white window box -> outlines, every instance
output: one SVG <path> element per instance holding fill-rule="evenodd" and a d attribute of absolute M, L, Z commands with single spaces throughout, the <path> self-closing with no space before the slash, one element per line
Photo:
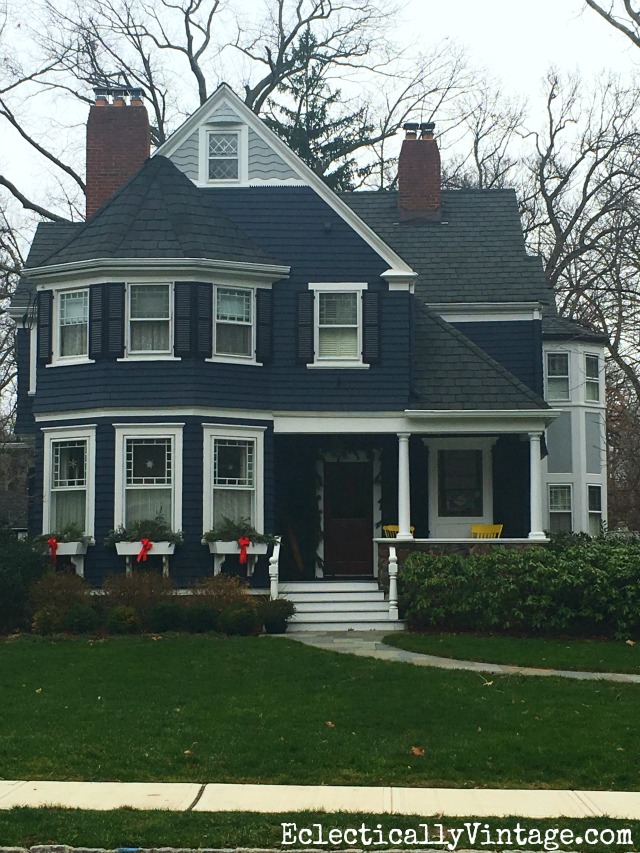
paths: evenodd
<path fill-rule="evenodd" d="M 140 542 L 132 542 L 122 541 L 115 544 L 118 555 L 123 556 L 138 556 L 142 546 Z M 153 546 L 149 552 L 150 557 L 155 555 L 165 556 L 172 555 L 175 550 L 175 543 L 171 543 L 167 541 L 159 541 L 153 542 Z"/>
<path fill-rule="evenodd" d="M 57 556 L 70 556 L 85 555 L 87 552 L 88 544 L 82 541 L 71 541 L 69 542 L 58 542 L 56 552 Z"/>
<path fill-rule="evenodd" d="M 210 553 L 214 555 L 214 576 L 220 573 L 226 556 L 231 554 L 240 555 L 240 547 L 236 541 L 223 541 L 219 540 L 206 542 L 203 538 L 202 542 L 208 544 Z M 257 556 L 266 554 L 269 547 L 267 543 L 253 543 L 247 547 L 247 576 L 252 577 L 254 570 Z"/>
<path fill-rule="evenodd" d="M 151 556 L 162 556 L 162 572 L 164 577 L 169 577 L 169 556 L 173 554 L 175 550 L 175 543 L 171 543 L 166 541 L 161 541 L 153 542 L 153 546 L 147 554 Z M 131 542 L 123 541 L 115 543 L 116 550 L 119 556 L 126 556 L 126 572 L 129 576 L 132 572 L 132 566 L 133 558 L 138 556 L 142 547 L 141 542 Z M 143 561 L 139 565 L 144 566 Z"/>

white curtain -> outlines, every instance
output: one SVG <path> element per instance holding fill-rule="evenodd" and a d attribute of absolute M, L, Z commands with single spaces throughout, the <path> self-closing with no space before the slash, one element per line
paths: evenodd
<path fill-rule="evenodd" d="M 250 490 L 216 488 L 213 492 L 213 526 L 214 528 L 222 524 L 224 518 L 228 518 L 233 521 L 237 521 L 241 518 L 248 518 L 253 525 L 254 520 L 253 507 L 253 500 L 254 492 Z"/>
<path fill-rule="evenodd" d="M 138 521 L 147 520 L 161 520 L 170 527 L 172 526 L 172 512 L 171 489 L 159 489 L 127 488 L 126 495 L 125 527 L 127 527 Z"/>

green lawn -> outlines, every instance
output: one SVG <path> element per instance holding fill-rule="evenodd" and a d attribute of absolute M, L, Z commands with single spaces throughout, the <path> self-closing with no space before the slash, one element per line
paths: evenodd
<path fill-rule="evenodd" d="M 637 790 L 640 784 L 637 745 L 640 734 L 640 686 L 517 677 L 485 677 L 472 673 L 443 671 L 326 652 L 281 638 L 224 638 L 201 636 L 167 636 L 160 638 L 65 639 L 54 641 L 29 637 L 0 643 L 0 778 L 86 780 L 235 782 L 569 788 Z M 424 755 L 411 754 L 414 746 L 424 750 Z"/>
<path fill-rule="evenodd" d="M 468 819 L 386 815 L 305 813 L 264 815 L 241 813 L 171 813 L 156 811 L 119 810 L 107 812 L 54 809 L 14 809 L 6 812 L 0 811 L 0 844 L 26 847 L 38 844 L 63 844 L 79 847 L 104 847 L 110 849 L 125 847 L 189 847 L 194 848 L 279 847 L 283 839 L 282 823 L 296 823 L 296 831 L 320 823 L 326 836 L 331 829 L 361 828 L 362 824 L 369 830 L 380 829 L 385 839 L 389 830 L 414 830 L 419 838 L 424 838 L 422 824 L 427 824 L 433 838 L 439 838 L 441 830 L 445 840 L 449 840 L 447 830 L 463 828 L 465 823 L 479 822 L 482 829 L 488 825 L 492 839 L 499 839 L 497 829 L 509 829 L 513 832 L 518 824 L 528 839 L 533 831 L 538 830 L 544 839 L 546 833 L 570 829 L 575 836 L 582 837 L 587 829 L 615 831 L 629 830 L 633 843 L 621 846 L 599 843 L 587 848 L 595 853 L 614 850 L 637 851 L 640 838 L 640 823 L 602 819 L 576 820 L 532 820 L 511 818 L 501 819 L 476 817 Z M 503 835 L 504 844 L 492 844 L 490 849 L 515 848 L 516 844 Z M 562 843 L 560 849 L 585 851 L 584 845 L 576 843 Z M 466 849 L 470 846 L 463 834 L 457 849 Z M 541 843 L 528 845 L 526 849 L 545 849 Z M 344 847 L 349 845 L 337 843 L 330 847 Z M 547 834 L 550 843 L 554 838 Z"/>
<path fill-rule="evenodd" d="M 415 652 L 458 659 L 552 669 L 598 672 L 615 672 L 640 674 L 640 643 L 628 643 L 623 640 L 616 641 L 594 640 L 561 640 L 541 638 L 521 638 L 501 636 L 485 636 L 461 634 L 441 634 L 395 633 L 384 638 L 384 642 L 395 647 Z"/>

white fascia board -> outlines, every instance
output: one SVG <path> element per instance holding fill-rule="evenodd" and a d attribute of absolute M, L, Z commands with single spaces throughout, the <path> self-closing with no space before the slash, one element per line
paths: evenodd
<path fill-rule="evenodd" d="M 447 322 L 470 322 L 540 320 L 542 315 L 542 305 L 538 302 L 515 302 L 499 303 L 479 302 L 477 303 L 426 303 L 430 309 Z"/>
<path fill-rule="evenodd" d="M 177 149 L 201 124 L 205 122 L 224 100 L 228 101 L 232 107 L 255 133 L 280 156 L 287 165 L 300 176 L 304 184 L 313 189 L 390 267 L 393 272 L 410 276 L 415 274 L 411 267 L 398 255 L 344 202 L 273 132 L 246 105 L 226 83 L 221 83 L 219 87 L 199 109 L 155 151 L 154 155 L 170 157 Z"/>
<path fill-rule="evenodd" d="M 38 281 L 38 286 L 60 282 L 68 283 L 74 279 L 90 279 L 95 283 L 112 280 L 115 274 L 126 280 L 137 274 L 148 274 L 152 272 L 156 275 L 171 277 L 199 275 L 212 278 L 222 275 L 236 279 L 262 281 L 272 283 L 289 275 L 290 267 L 282 265 L 262 264 L 195 258 L 191 259 L 149 258 L 100 258 L 83 261 L 66 263 L 29 269 L 23 272 L 24 277 Z"/>
<path fill-rule="evenodd" d="M 116 418 L 145 418 L 196 417 L 202 419 L 220 419 L 273 422 L 273 412 L 264 410 L 218 409 L 203 406 L 199 407 L 165 407 L 152 409 L 148 407 L 133 407 L 95 408 L 82 411 L 40 413 L 34 414 L 35 422 L 49 422 L 53 423 L 103 418 L 112 420 Z"/>

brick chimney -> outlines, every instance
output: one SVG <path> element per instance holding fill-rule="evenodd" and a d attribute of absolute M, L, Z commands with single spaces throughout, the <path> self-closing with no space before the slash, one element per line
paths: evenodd
<path fill-rule="evenodd" d="M 398 183 L 399 187 L 398 202 L 400 221 L 439 221 L 441 202 L 441 166 L 439 149 L 433 133 L 436 124 L 432 122 L 418 124 L 412 123 L 404 125 L 406 136 L 402 144 L 398 167 Z"/>
<path fill-rule="evenodd" d="M 86 213 L 87 219 L 110 198 L 142 165 L 150 154 L 150 128 L 146 109 L 142 103 L 142 89 L 110 88 L 95 88 L 95 102 L 90 108 L 87 126 L 86 157 Z"/>

